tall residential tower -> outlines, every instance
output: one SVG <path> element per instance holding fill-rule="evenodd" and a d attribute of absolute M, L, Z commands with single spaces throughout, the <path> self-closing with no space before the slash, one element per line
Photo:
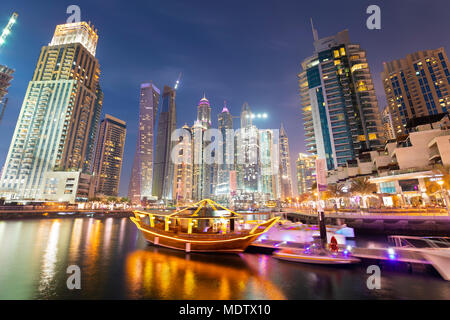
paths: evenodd
<path fill-rule="evenodd" d="M 55 182 L 55 175 L 47 176 L 51 172 L 76 171 L 90 173 L 92 144 L 96 141 L 89 134 L 95 130 L 95 119 L 101 106 L 98 102 L 98 89 L 100 70 L 95 54 L 98 38 L 96 30 L 86 22 L 73 23 L 58 25 L 49 45 L 42 47 L 32 79 L 29 83 L 13 136 L 0 182 L 0 195 L 13 199 L 43 199 L 43 189 L 47 184 Z"/>
<path fill-rule="evenodd" d="M 406 125 L 409 120 L 414 118 L 448 112 L 450 108 L 450 84 L 449 61 L 444 48 L 437 48 L 439 49 L 420 51 L 412 54 L 408 54 L 405 58 L 384 63 L 384 70 L 381 74 L 386 95 L 389 112 L 392 120 L 393 129 L 395 136 L 407 133 Z"/>
<path fill-rule="evenodd" d="M 128 197 L 132 203 L 137 204 L 144 198 L 148 199 L 152 196 L 152 192 L 154 161 L 153 156 L 154 136 L 157 112 L 160 95 L 160 91 L 152 82 L 141 84 L 140 93 L 139 118 L 139 128 L 135 154 L 129 186 Z"/>
<path fill-rule="evenodd" d="M 95 195 L 112 196 L 118 197 L 119 190 L 120 178 L 123 160 L 123 156 L 126 134 L 126 124 L 125 122 L 110 115 L 106 114 L 100 125 L 94 161 L 95 187 Z"/>
<path fill-rule="evenodd" d="M 356 158 L 360 151 L 380 147 L 384 141 L 384 135 L 372 78 L 367 60 L 366 53 L 359 45 L 350 42 L 347 29 L 333 36 L 319 39 L 317 35 L 317 31 L 313 28 L 315 50 L 313 55 L 302 62 L 303 71 L 298 75 L 303 112 L 303 116 L 307 151 L 321 158 L 326 159 L 328 170 L 344 165 L 349 160 Z"/>
<path fill-rule="evenodd" d="M 157 137 L 155 151 L 155 161 L 153 175 L 153 188 L 152 192 L 154 196 L 165 201 L 171 201 L 175 196 L 173 193 L 173 182 L 174 168 L 173 163 L 171 160 L 171 153 L 174 143 L 171 139 L 171 134 L 176 128 L 176 110 L 175 99 L 176 91 L 169 86 L 165 86 L 163 92 L 161 109 L 158 118 Z"/>

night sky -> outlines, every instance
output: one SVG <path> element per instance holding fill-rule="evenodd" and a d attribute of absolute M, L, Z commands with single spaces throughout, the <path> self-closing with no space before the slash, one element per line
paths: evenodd
<path fill-rule="evenodd" d="M 99 38 L 96 55 L 101 65 L 101 84 L 105 95 L 103 111 L 126 121 L 128 127 L 120 189 L 120 195 L 126 196 L 136 142 L 140 83 L 152 80 L 162 89 L 165 84 L 173 86 L 180 72 L 184 74 L 177 95 L 177 125 L 192 124 L 196 116 L 196 107 L 204 91 L 212 106 L 213 125 L 217 125 L 217 116 L 226 100 L 231 113 L 238 117 L 243 102 L 248 102 L 253 112 L 268 112 L 269 118 L 265 120 L 256 120 L 255 124 L 261 128 L 277 128 L 284 123 L 290 142 L 292 177 L 295 182 L 295 160 L 298 152 L 305 152 L 300 100 L 298 93 L 297 73 L 301 71 L 301 61 L 313 53 L 310 16 L 321 38 L 349 28 L 351 42 L 360 44 L 366 50 L 375 85 L 380 107 L 387 105 L 380 79 L 382 62 L 400 58 L 414 51 L 444 47 L 449 54 L 450 1 L 397 0 L 295 1 L 218 1 L 214 0 L 204 1 L 140 1 L 134 0 L 44 1 L 1 0 L 0 5 L 0 25 L 2 29 L 13 11 L 19 12 L 18 22 L 6 44 L 0 51 L 0 62 L 16 70 L 9 92 L 9 104 L 0 127 L 0 165 L 3 166 L 28 83 L 31 79 L 41 47 L 50 43 L 56 25 L 67 21 L 66 8 L 73 3 L 81 6 L 81 20 L 92 22 L 98 30 Z M 382 30 L 368 30 L 366 26 L 366 7 L 374 3 L 381 7 Z"/>

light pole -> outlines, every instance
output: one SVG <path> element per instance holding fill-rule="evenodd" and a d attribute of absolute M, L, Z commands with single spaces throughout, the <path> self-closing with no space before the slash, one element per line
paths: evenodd
<path fill-rule="evenodd" d="M 444 183 L 444 181 L 443 180 L 440 180 L 436 182 L 438 183 L 440 187 L 441 195 L 442 196 L 446 207 L 447 213 L 449 215 L 450 215 L 447 199 L 446 195 L 445 195 L 442 187 Z"/>

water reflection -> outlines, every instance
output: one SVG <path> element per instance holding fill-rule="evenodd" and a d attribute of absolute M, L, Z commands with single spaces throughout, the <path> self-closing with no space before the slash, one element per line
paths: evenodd
<path fill-rule="evenodd" d="M 138 250 L 128 255 L 126 261 L 126 281 L 130 294 L 130 298 L 182 299 L 286 299 L 282 292 L 268 280 L 253 270 L 237 255 L 220 256 L 216 257 L 208 254 L 202 255 L 198 254 L 188 255 L 191 259 L 185 259 L 185 254 L 157 248 L 150 248 L 146 250 Z"/>
<path fill-rule="evenodd" d="M 331 268 L 280 261 L 267 255 L 246 253 L 238 255 L 214 254 L 189 254 L 148 245 L 132 223 L 127 219 L 60 218 L 16 221 L 0 221 L 0 299 L 133 299 L 140 298 L 163 299 L 365 299 L 450 299 L 450 285 L 436 275 L 412 274 L 382 270 L 382 290 L 368 290 L 366 286 L 367 275 L 363 265 L 352 268 Z M 67 275 L 66 270 L 69 265 L 78 265 L 81 270 L 81 290 L 68 290 L 66 286 Z"/>

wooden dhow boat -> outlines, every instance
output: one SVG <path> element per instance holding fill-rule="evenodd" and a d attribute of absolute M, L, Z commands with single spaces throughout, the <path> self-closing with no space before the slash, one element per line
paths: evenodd
<path fill-rule="evenodd" d="M 242 252 L 255 240 L 261 235 L 270 229 L 279 219 L 279 217 L 274 217 L 263 222 L 252 225 L 251 230 L 244 227 L 249 225 L 244 223 L 244 216 L 224 207 L 217 203 L 209 199 L 205 199 L 193 205 L 171 213 L 166 213 L 139 211 L 134 211 L 134 217 L 130 218 L 142 233 L 146 240 L 152 244 L 188 252 Z"/>

